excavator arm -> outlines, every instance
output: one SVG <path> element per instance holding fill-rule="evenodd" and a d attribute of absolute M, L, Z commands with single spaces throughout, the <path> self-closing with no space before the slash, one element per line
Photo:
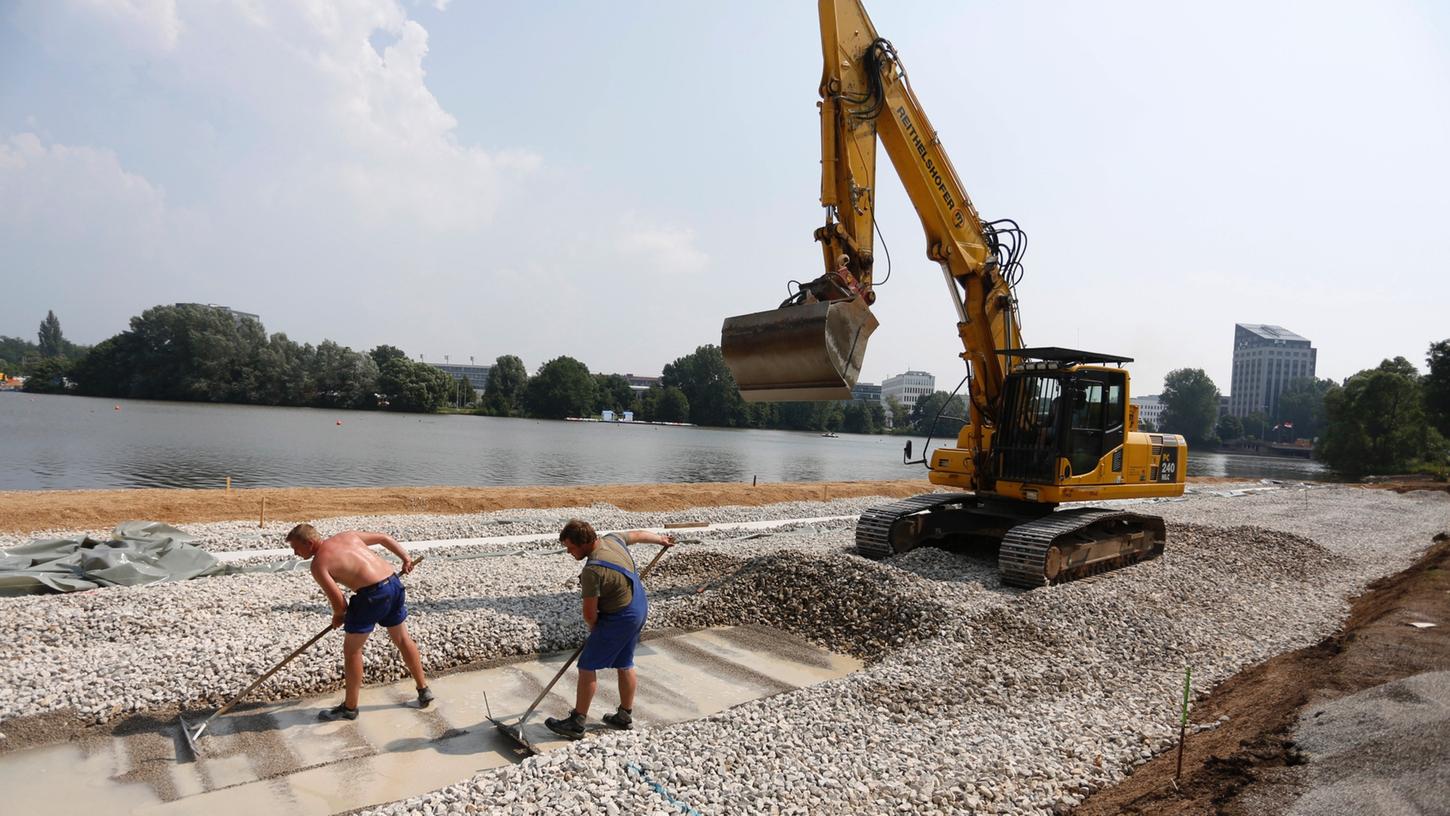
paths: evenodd
<path fill-rule="evenodd" d="M 826 224 L 814 233 L 821 243 L 826 273 L 806 284 L 779 309 L 726 319 L 722 332 L 722 350 L 746 400 L 847 399 L 859 373 L 866 340 L 877 324 L 868 307 L 875 301 L 873 241 L 877 143 L 883 146 L 923 225 L 928 257 L 940 264 L 957 316 L 957 330 L 971 379 L 968 424 L 959 443 L 972 450 L 984 450 L 982 431 L 993 424 L 1012 349 L 1022 349 L 1013 285 L 1023 244 L 1015 225 L 985 224 L 975 210 L 912 89 L 892 44 L 879 37 L 859 0 L 819 0 L 819 11 L 824 67 L 821 83 L 822 182 L 821 203 L 826 209 Z"/>

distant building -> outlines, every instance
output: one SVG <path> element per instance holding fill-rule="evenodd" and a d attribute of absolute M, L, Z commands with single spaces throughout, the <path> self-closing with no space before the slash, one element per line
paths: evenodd
<path fill-rule="evenodd" d="M 882 401 L 882 394 L 883 386 L 878 384 L 868 383 L 857 383 L 852 389 L 852 402 L 865 402 L 869 404 L 880 404 Z"/>
<path fill-rule="evenodd" d="M 471 365 L 443 363 L 430 363 L 434 367 L 454 378 L 466 380 L 476 393 L 481 396 L 486 388 L 492 366 L 484 365 Z"/>
<path fill-rule="evenodd" d="M 919 399 L 935 392 L 935 379 L 933 375 L 923 371 L 908 371 L 902 374 L 885 379 L 881 385 L 881 399 L 893 398 L 909 409 L 913 408 Z"/>
<path fill-rule="evenodd" d="M 637 392 L 646 391 L 661 384 L 662 377 L 639 376 L 631 373 L 622 375 L 628 383 L 631 389 Z"/>
<path fill-rule="evenodd" d="M 1315 376 L 1317 350 L 1312 347 L 1309 340 L 1278 326 L 1257 324 L 1236 324 L 1235 331 L 1229 413 L 1241 418 L 1259 411 L 1272 420 L 1278 416 L 1279 395 L 1288 383 L 1299 378 Z"/>
<path fill-rule="evenodd" d="M 1130 403 L 1139 407 L 1139 421 L 1150 423 L 1155 430 L 1162 430 L 1162 417 L 1165 406 L 1161 399 L 1161 395 L 1146 395 L 1139 397 L 1131 397 Z"/>
<path fill-rule="evenodd" d="M 236 322 L 240 323 L 242 319 L 250 319 L 256 321 L 260 324 L 260 316 L 257 314 L 238 311 L 226 306 L 215 304 L 187 303 L 177 303 L 176 306 L 181 307 L 193 307 L 218 310 L 230 314 Z"/>

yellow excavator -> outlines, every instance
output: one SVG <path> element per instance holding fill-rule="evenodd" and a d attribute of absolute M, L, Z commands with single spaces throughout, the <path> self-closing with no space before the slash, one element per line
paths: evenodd
<path fill-rule="evenodd" d="M 967 372 L 966 419 L 953 446 L 939 448 L 912 462 L 910 441 L 902 461 L 927 466 L 931 483 L 961 490 L 920 495 L 866 511 L 859 520 L 855 541 L 859 553 L 880 558 L 930 543 L 975 542 L 996 546 L 1001 577 L 1007 584 L 1034 587 L 1082 577 L 1161 555 L 1165 542 L 1165 522 L 1156 516 L 1102 507 L 1057 508 L 1064 503 L 1183 495 L 1187 455 L 1186 440 L 1174 434 L 1138 432 L 1138 408 L 1130 403 L 1127 357 L 1055 347 L 1024 347 L 1014 288 L 1021 275 L 1025 235 L 1011 219 L 984 222 L 969 199 L 912 89 L 894 46 L 878 35 L 859 0 L 818 0 L 825 70 L 819 88 L 822 149 L 822 201 L 827 223 L 814 232 L 823 249 L 825 273 L 800 285 L 777 309 L 727 318 L 722 327 L 722 353 L 746 401 L 849 400 L 859 375 L 868 340 L 879 324 L 870 309 L 875 300 L 873 238 L 878 138 L 902 182 L 925 230 L 928 257 L 939 264 L 951 294 Z"/>

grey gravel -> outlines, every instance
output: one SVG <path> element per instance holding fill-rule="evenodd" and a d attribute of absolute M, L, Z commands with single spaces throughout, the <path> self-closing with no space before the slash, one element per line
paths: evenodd
<path fill-rule="evenodd" d="M 1144 504 L 1169 520 L 1170 545 L 1162 558 L 1087 580 L 1028 592 L 1000 586 L 991 557 L 923 549 L 876 564 L 850 554 L 854 521 L 824 522 L 767 532 L 682 531 L 689 540 L 651 575 L 651 629 L 754 622 L 783 628 L 829 648 L 866 658 L 866 669 L 838 680 L 751 703 L 696 722 L 597 737 L 373 812 L 384 813 L 678 813 L 646 779 L 702 812 L 756 813 L 857 812 L 1055 813 L 1070 808 L 1172 744 L 1185 666 L 1192 665 L 1197 696 L 1254 661 L 1317 642 L 1339 627 L 1350 597 L 1370 581 L 1408 566 L 1450 522 L 1450 496 L 1337 487 L 1276 486 L 1268 491 L 1200 490 L 1182 500 Z M 72 708 L 101 723 L 138 711 L 218 703 L 269 665 L 277 643 L 305 639 L 326 617 L 326 606 L 308 574 L 228 576 L 179 584 L 0 600 L 0 638 L 12 645 L 0 670 L 0 719 Z M 353 527 L 390 530 L 406 540 L 540 533 L 540 541 L 491 558 L 485 546 L 441 551 L 408 579 L 413 630 L 430 670 L 575 646 L 584 635 L 575 599 L 577 564 L 557 553 L 551 537 L 569 515 L 583 516 L 602 528 L 650 527 L 685 518 L 716 521 L 851 514 L 883 499 L 640 515 L 605 506 L 460 517 L 400 516 L 319 521 L 324 531 Z M 277 700 L 340 687 L 342 673 L 335 653 L 305 653 L 258 692 Z M 388 649 L 368 650 L 369 683 L 403 676 Z M 186 529 L 220 548 L 246 526 L 188 525 Z"/>

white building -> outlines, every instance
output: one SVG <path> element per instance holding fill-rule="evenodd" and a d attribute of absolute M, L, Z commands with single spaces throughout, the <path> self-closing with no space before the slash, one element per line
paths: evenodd
<path fill-rule="evenodd" d="M 1259 411 L 1271 420 L 1277 418 L 1279 395 L 1286 385 L 1294 379 L 1315 376 L 1317 350 L 1312 347 L 1309 340 L 1278 326 L 1255 324 L 1236 324 L 1233 356 L 1230 413 L 1240 418 Z"/>
<path fill-rule="evenodd" d="M 1147 395 L 1139 397 L 1131 397 L 1130 403 L 1139 407 L 1140 428 L 1143 422 L 1151 423 L 1153 428 L 1161 430 L 1161 423 L 1164 406 L 1160 395 Z"/>
<path fill-rule="evenodd" d="M 881 385 L 881 397 L 882 401 L 893 397 L 905 407 L 911 410 L 919 399 L 935 392 L 935 379 L 933 375 L 923 371 L 908 371 L 902 374 L 885 379 Z"/>

